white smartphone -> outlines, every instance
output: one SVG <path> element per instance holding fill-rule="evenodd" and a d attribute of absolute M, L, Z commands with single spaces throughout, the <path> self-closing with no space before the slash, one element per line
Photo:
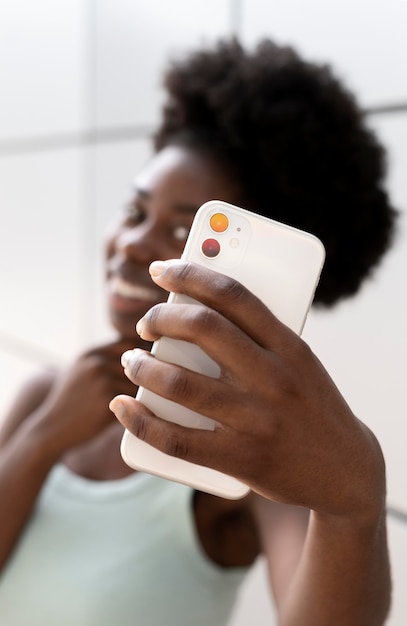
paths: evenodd
<path fill-rule="evenodd" d="M 325 257 L 324 247 L 317 237 L 230 204 L 214 200 L 204 204 L 197 212 L 181 258 L 194 262 L 233 278 L 240 282 L 259 298 L 284 323 L 297 333 L 301 333 L 313 298 Z M 238 480 L 221 472 L 167 455 L 137 438 L 126 430 L 121 443 L 121 453 L 124 460 L 130 467 L 166 478 L 221 497 L 233 499 L 242 498 L 250 489 Z M 220 367 L 195 345 L 188 342 L 162 337 L 153 344 L 152 351 L 156 358 L 176 364 L 211 377 L 219 377 Z M 193 428 L 214 429 L 215 422 L 209 418 L 159 396 L 145 388 L 140 387 L 136 397 L 157 416 Z M 190 303 L 195 301 L 183 295 L 171 293 L 167 302 Z"/>

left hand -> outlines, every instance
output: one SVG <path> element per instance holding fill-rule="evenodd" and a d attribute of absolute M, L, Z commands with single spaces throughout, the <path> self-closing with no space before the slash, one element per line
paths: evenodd
<path fill-rule="evenodd" d="M 154 281 L 166 290 L 186 294 L 203 305 L 158 304 L 143 317 L 137 328 L 143 340 L 154 341 L 163 335 L 192 342 L 200 346 L 221 368 L 220 379 L 213 379 L 156 359 L 148 352 L 137 350 L 126 354 L 125 372 L 131 381 L 214 419 L 219 424 L 214 431 L 185 428 L 158 418 L 133 398 L 121 395 L 111 402 L 111 408 L 123 425 L 136 436 L 168 454 L 217 469 L 238 478 L 256 492 L 269 499 L 302 506 L 324 513 L 343 516 L 374 514 L 383 507 L 385 486 L 384 465 L 380 448 L 371 431 L 355 417 L 325 369 L 305 342 L 281 322 L 249 291 L 232 279 L 194 264 L 177 261 L 153 263 L 150 270 Z"/>

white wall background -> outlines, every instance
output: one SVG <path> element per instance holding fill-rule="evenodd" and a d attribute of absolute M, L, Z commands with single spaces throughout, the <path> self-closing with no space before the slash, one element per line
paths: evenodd
<path fill-rule="evenodd" d="M 311 60 L 329 61 L 357 95 L 389 152 L 389 188 L 403 215 L 397 245 L 358 299 L 342 304 L 335 312 L 311 314 L 304 335 L 330 371 L 355 411 L 378 435 L 387 458 L 389 489 L 389 530 L 394 582 L 394 601 L 389 626 L 404 626 L 407 622 L 407 479 L 407 402 L 405 392 L 407 381 L 407 43 L 406 38 L 407 0 L 193 0 L 58 0 L 2 0 L 0 7 L 0 281 L 0 410 L 4 410 L 23 379 L 45 362 L 65 362 L 84 347 L 110 334 L 104 317 L 101 258 L 101 243 L 106 224 L 125 197 L 130 178 L 149 154 L 149 133 L 157 119 L 160 100 L 159 72 L 171 54 L 233 32 L 249 45 L 264 35 L 294 46 Z M 267 595 L 263 563 L 259 561 L 242 593 L 231 626 L 272 624 L 272 610 Z"/>

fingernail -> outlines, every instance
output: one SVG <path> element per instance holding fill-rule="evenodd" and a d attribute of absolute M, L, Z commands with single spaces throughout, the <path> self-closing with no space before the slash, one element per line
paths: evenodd
<path fill-rule="evenodd" d="M 144 323 L 143 319 L 145 318 L 141 318 L 136 324 L 135 329 L 139 336 L 142 337 L 142 335 L 144 327 Z"/>
<path fill-rule="evenodd" d="M 164 270 L 168 265 L 168 262 L 164 261 L 155 261 L 150 264 L 149 268 L 149 272 L 152 277 L 158 277 Z"/>
<path fill-rule="evenodd" d="M 124 404 L 121 400 L 117 398 L 113 398 L 110 402 L 109 404 L 109 408 L 116 416 L 119 419 L 125 416 L 126 408 Z"/>
<path fill-rule="evenodd" d="M 128 362 L 133 351 L 134 350 L 128 350 L 124 352 L 121 357 L 121 365 L 125 368 Z"/>

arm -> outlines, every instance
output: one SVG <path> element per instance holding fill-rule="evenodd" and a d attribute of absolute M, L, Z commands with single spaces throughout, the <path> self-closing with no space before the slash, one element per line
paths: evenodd
<path fill-rule="evenodd" d="M 110 399 L 120 391 L 132 392 L 135 388 L 124 378 L 120 364 L 120 353 L 129 345 L 122 342 L 95 349 L 79 357 L 66 373 L 59 375 L 47 373 L 35 378 L 23 388 L 18 398 L 3 421 L 0 436 L 0 517 L 1 521 L 0 544 L 0 568 L 4 566 L 28 519 L 44 482 L 51 468 L 67 450 L 89 440 L 113 422 L 108 406 Z"/>
<path fill-rule="evenodd" d="M 270 584 L 278 614 L 280 614 L 287 593 L 302 555 L 309 522 L 309 511 L 304 508 L 272 502 L 252 493 L 249 499 L 249 504 L 259 538 L 260 548 L 266 560 Z"/>
<path fill-rule="evenodd" d="M 126 355 L 125 371 L 132 381 L 213 418 L 219 425 L 213 432 L 189 429 L 159 419 L 133 398 L 120 396 L 110 404 L 120 421 L 136 435 L 163 451 L 235 476 L 250 486 L 253 491 L 271 501 L 303 507 L 312 511 L 303 551 L 297 566 L 279 601 L 282 625 L 372 626 L 382 624 L 389 606 L 389 570 L 384 527 L 385 493 L 385 471 L 381 450 L 373 434 L 353 414 L 326 371 L 307 345 L 294 333 L 275 318 L 261 302 L 235 281 L 197 266 L 176 261 L 153 266 L 154 280 L 167 290 L 184 293 L 201 302 L 203 306 L 165 304 L 154 307 L 137 327 L 143 339 L 151 341 L 163 335 L 195 342 L 221 366 L 220 379 L 214 379 L 159 361 L 150 354 L 139 351 Z"/>
<path fill-rule="evenodd" d="M 302 557 L 282 607 L 281 616 L 281 623 L 288 626 L 296 624 L 338 624 L 378 626 L 385 622 L 390 601 L 389 565 L 388 560 L 384 514 L 360 521 L 356 516 L 349 516 L 346 520 L 328 516 L 313 511 Z"/>
<path fill-rule="evenodd" d="M 52 453 L 52 448 L 42 439 L 37 427 L 41 416 L 40 408 L 48 394 L 55 380 L 56 372 L 43 372 L 29 381 L 22 389 L 16 400 L 3 420 L 0 435 L 0 516 L 1 522 L 0 545 L 0 568 L 4 564 L 22 529 L 31 511 L 43 482 L 55 460 Z"/>
<path fill-rule="evenodd" d="M 315 512 L 309 513 L 304 509 L 287 505 L 279 505 L 255 496 L 252 507 L 259 531 L 262 548 L 267 560 L 270 579 L 280 624 L 284 626 L 294 624 L 302 626 L 326 624 L 365 624 L 371 626 L 383 624 L 388 610 L 390 590 L 385 524 L 373 519 L 372 523 L 358 527 L 357 520 L 351 520 L 342 527 L 342 521 L 335 519 L 319 520 Z"/>

